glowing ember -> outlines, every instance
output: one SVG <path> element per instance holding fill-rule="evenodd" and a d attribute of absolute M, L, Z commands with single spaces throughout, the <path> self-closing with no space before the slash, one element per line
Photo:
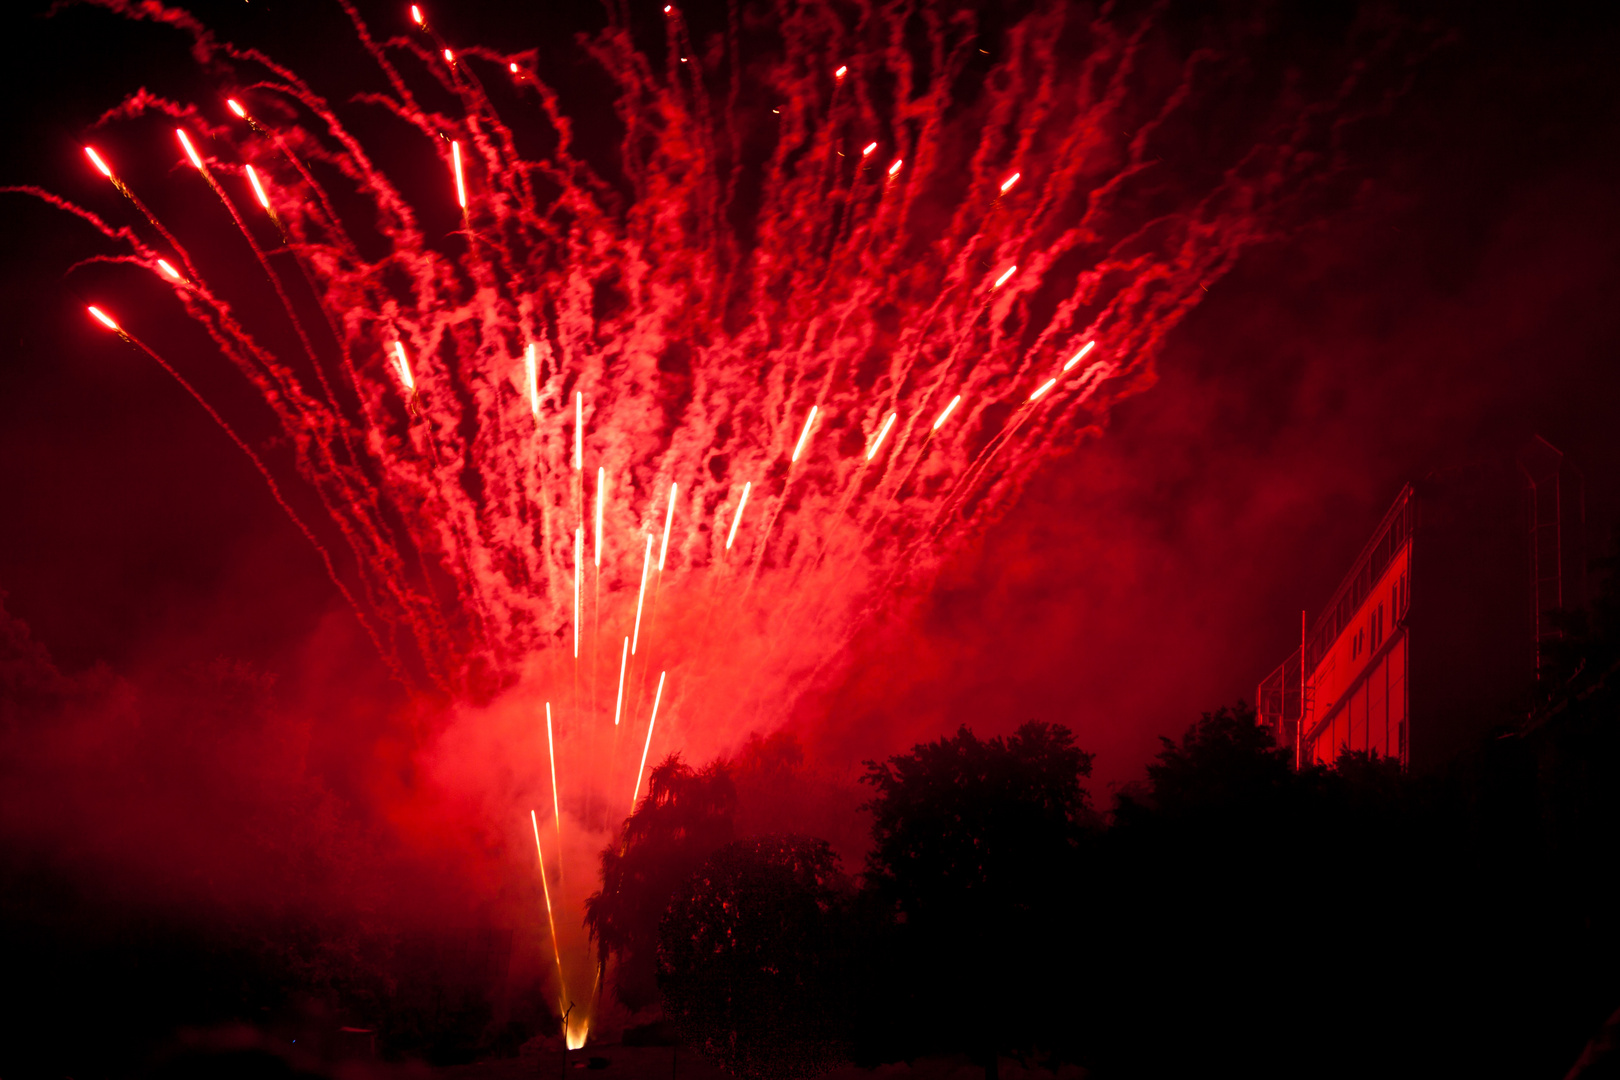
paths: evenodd
<path fill-rule="evenodd" d="M 992 287 L 993 289 L 1001 287 L 1008 279 L 1010 279 L 1017 270 L 1017 266 L 1015 265 L 1010 267 L 997 278 Z"/>
<path fill-rule="evenodd" d="M 601 564 L 603 537 L 604 508 L 606 496 L 606 489 L 605 468 L 599 466 L 597 473 L 595 526 L 595 540 L 593 554 L 594 565 L 599 568 Z"/>
<path fill-rule="evenodd" d="M 876 437 L 872 442 L 868 450 L 866 457 L 868 461 L 873 459 L 897 417 L 897 413 L 891 412 L 885 420 Z"/>
<path fill-rule="evenodd" d="M 644 772 L 662 693 L 667 672 L 660 672 L 657 688 L 649 722 L 647 734 L 631 802 L 632 813 L 639 798 L 639 789 Z"/>
<path fill-rule="evenodd" d="M 236 115 L 240 118 L 245 119 L 247 115 L 243 107 L 233 98 L 227 98 L 227 107 Z"/>
<path fill-rule="evenodd" d="M 802 452 L 809 437 L 818 410 L 817 406 L 812 406 L 808 415 L 800 437 L 791 456 L 790 461 L 796 462 Z"/>
<path fill-rule="evenodd" d="M 639 635 L 648 574 L 650 569 L 653 544 L 653 537 L 649 534 L 646 539 L 646 547 L 641 577 L 641 583 L 637 598 L 636 611 L 630 650 L 631 655 L 635 655 L 639 641 Z"/>
<path fill-rule="evenodd" d="M 156 261 L 161 272 L 166 276 L 173 280 L 177 281 L 181 280 L 181 276 L 178 270 L 166 260 L 159 257 Z"/>
<path fill-rule="evenodd" d="M 619 726 L 622 714 L 625 679 L 629 655 L 630 638 L 625 637 L 621 658 L 621 669 L 619 678 L 617 703 L 615 707 L 614 722 L 615 727 Z"/>
<path fill-rule="evenodd" d="M 876 141 L 870 143 L 863 149 L 862 154 L 863 158 L 871 155 L 879 147 Z"/>
<path fill-rule="evenodd" d="M 527 346 L 525 352 L 525 380 L 531 414 L 538 423 L 539 417 L 539 393 L 537 380 L 536 348 L 534 343 L 530 342 Z"/>
<path fill-rule="evenodd" d="M 1035 391 L 1031 394 L 1028 400 L 1032 402 L 1038 399 L 1054 386 L 1055 386 L 1058 380 L 1054 377 L 1043 384 Z"/>
<path fill-rule="evenodd" d="M 453 166 L 458 204 L 465 211 L 467 204 L 465 186 L 463 176 L 460 146 L 459 141 L 452 140 L 452 148 Z"/>
<path fill-rule="evenodd" d="M 670 490 L 657 568 L 660 572 L 664 570 L 672 521 L 675 508 L 678 485 L 672 481 Z"/>
<path fill-rule="evenodd" d="M 92 316 L 103 324 L 109 329 L 119 333 L 120 329 L 117 323 L 96 306 L 89 306 L 87 310 Z"/>
<path fill-rule="evenodd" d="M 401 382 L 408 393 L 415 393 L 415 383 L 402 341 L 395 340 L 394 345 L 396 371 Z"/>
<path fill-rule="evenodd" d="M 1093 340 L 1086 343 L 1080 350 L 1063 365 L 1063 371 L 1068 371 L 1078 364 L 1094 347 L 1096 342 Z"/>
<path fill-rule="evenodd" d="M 1000 192 L 1005 195 L 1017 182 L 1021 178 L 1021 173 L 1015 172 L 1000 185 Z"/>
<path fill-rule="evenodd" d="M 848 70 L 847 66 L 841 66 L 834 71 L 835 78 L 841 80 L 846 75 Z"/>
<path fill-rule="evenodd" d="M 258 200 L 263 208 L 269 210 L 270 204 L 267 195 L 259 180 L 255 171 L 251 165 L 245 165 L 245 172 Z"/>
<path fill-rule="evenodd" d="M 726 550 L 730 550 L 733 545 L 736 535 L 751 488 L 751 482 L 745 482 L 743 489 L 727 539 L 725 546 Z"/>
<path fill-rule="evenodd" d="M 113 175 L 109 167 L 106 165 L 93 148 L 86 146 L 84 149 L 86 154 L 96 168 L 108 179 L 112 179 Z"/>
<path fill-rule="evenodd" d="M 410 10 L 410 14 L 411 20 L 419 26 L 425 26 L 425 19 L 418 5 L 411 5 Z"/>
<path fill-rule="evenodd" d="M 903 163 L 902 159 L 896 159 L 891 165 L 888 170 L 888 175 L 891 177 L 895 176 L 900 170 Z"/>
<path fill-rule="evenodd" d="M 176 128 L 176 134 L 187 156 L 194 166 L 200 171 L 204 169 L 203 162 L 191 143 L 184 130 Z"/>

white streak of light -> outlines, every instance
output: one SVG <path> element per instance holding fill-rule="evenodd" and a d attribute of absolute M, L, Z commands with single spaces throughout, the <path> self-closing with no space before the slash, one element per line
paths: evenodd
<path fill-rule="evenodd" d="M 201 159 L 195 150 L 183 129 L 176 128 L 176 133 L 182 145 L 185 152 L 195 167 L 201 171 L 204 167 Z"/>
<path fill-rule="evenodd" d="M 576 471 L 582 470 L 582 392 L 576 392 L 576 420 L 574 466 Z"/>
<path fill-rule="evenodd" d="M 555 766 L 555 755 L 551 708 L 548 700 L 545 704 L 546 716 L 546 728 L 554 809 L 554 817 L 560 845 L 561 836 L 560 804 L 557 785 Z"/>
<path fill-rule="evenodd" d="M 1065 363 L 1062 370 L 1066 372 L 1071 369 L 1092 350 L 1096 343 L 1094 340 L 1089 342 L 1074 356 Z"/>
<path fill-rule="evenodd" d="M 621 720 L 624 685 L 630 644 L 630 640 L 628 636 L 624 640 L 621 658 L 621 672 L 619 681 L 618 698 L 615 713 L 615 726 L 619 725 Z"/>
<path fill-rule="evenodd" d="M 1010 190 L 1017 182 L 1021 178 L 1021 173 L 1015 172 L 1000 185 L 1000 191 L 1003 195 Z"/>
<path fill-rule="evenodd" d="M 255 171 L 251 165 L 245 165 L 245 172 L 262 207 L 268 210 L 270 205 L 267 195 L 259 180 Z"/>
<path fill-rule="evenodd" d="M 874 141 L 864 148 L 862 152 L 862 158 L 866 157 L 873 153 L 879 145 Z"/>
<path fill-rule="evenodd" d="M 897 417 L 897 413 L 891 412 L 880 429 L 867 454 L 867 461 L 872 460 Z"/>
<path fill-rule="evenodd" d="M 951 401 L 933 424 L 933 430 L 938 430 L 960 402 L 961 396 L 957 395 Z"/>
<path fill-rule="evenodd" d="M 1030 395 L 1029 401 L 1033 402 L 1042 396 L 1056 384 L 1058 380 L 1054 377 L 1046 382 L 1038 389 Z"/>
<path fill-rule="evenodd" d="M 574 656 L 577 660 L 579 653 L 580 621 L 580 599 L 583 540 L 583 526 L 577 526 L 575 534 L 574 582 Z"/>
<path fill-rule="evenodd" d="M 664 527 L 658 566 L 660 573 L 664 568 L 673 514 L 676 502 L 678 484 L 672 482 L 669 496 L 669 500 Z"/>
<path fill-rule="evenodd" d="M 791 462 L 796 462 L 802 451 L 809 436 L 818 411 L 818 406 L 812 406 L 797 444 L 790 459 Z"/>
<path fill-rule="evenodd" d="M 630 651 L 633 656 L 636 652 L 639 641 L 639 626 L 642 615 L 646 584 L 651 562 L 651 556 L 653 544 L 653 537 L 649 533 L 647 538 L 643 570 L 638 598 L 634 628 Z"/>
<path fill-rule="evenodd" d="M 752 482 L 746 482 L 743 491 L 726 544 L 726 551 L 731 549 L 748 497 Z"/>
<path fill-rule="evenodd" d="M 632 799 L 631 809 L 633 814 L 639 795 L 639 789 L 647 759 L 663 686 L 667 672 L 661 672 L 649 723 L 649 727 L 636 783 Z"/>
<path fill-rule="evenodd" d="M 598 467 L 595 524 L 595 539 L 593 557 L 594 564 L 598 569 L 601 564 L 605 492 L 605 468 Z"/>
<path fill-rule="evenodd" d="M 539 405 L 537 378 L 536 346 L 531 341 L 527 347 L 525 355 L 527 390 L 533 418 L 538 422 Z"/>
<path fill-rule="evenodd" d="M 560 1000 L 566 996 L 560 953 L 560 947 L 557 939 L 551 902 L 538 830 L 537 817 L 535 811 L 531 808 L 531 822 L 533 827 L 539 862 L 539 867 L 553 944 L 559 979 L 559 988 Z"/>
<path fill-rule="evenodd" d="M 415 386 L 414 379 L 408 362 L 403 344 L 396 340 L 394 346 L 396 357 L 396 368 L 403 384 L 408 391 L 415 392 Z"/>
<path fill-rule="evenodd" d="M 458 201 L 459 206 L 465 211 L 467 205 L 462 169 L 461 154 L 459 148 L 459 141 L 452 140 L 453 161 Z"/>
<path fill-rule="evenodd" d="M 96 168 L 108 179 L 112 179 L 113 175 L 110 169 L 99 156 L 93 148 L 85 146 L 85 152 Z"/>
<path fill-rule="evenodd" d="M 903 159 L 896 159 L 891 165 L 888 170 L 888 175 L 891 177 L 895 176 L 900 170 L 903 163 Z"/>
<path fill-rule="evenodd" d="M 993 289 L 998 288 L 1006 282 L 1017 270 L 1017 266 L 1013 265 L 1002 274 L 996 281 L 992 287 Z"/>

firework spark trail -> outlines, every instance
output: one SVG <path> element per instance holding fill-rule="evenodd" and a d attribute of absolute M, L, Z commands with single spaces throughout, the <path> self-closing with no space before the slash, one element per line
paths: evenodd
<path fill-rule="evenodd" d="M 567 1010 L 567 990 L 560 953 L 560 944 L 556 931 L 556 926 L 543 857 L 536 813 L 531 808 L 531 821 L 537 853 L 538 868 L 542 884 L 548 922 L 558 977 L 559 1015 L 565 1015 Z"/>
<path fill-rule="evenodd" d="M 648 728 L 631 802 L 631 809 L 633 813 L 639 797 L 639 791 L 644 772 L 657 715 L 667 672 L 661 672 L 657 687 L 649 721 Z"/>
<path fill-rule="evenodd" d="M 162 279 L 275 411 L 297 465 L 354 556 L 354 566 L 328 564 L 396 673 L 460 700 L 483 700 L 562 670 L 571 630 L 577 717 L 585 530 L 594 534 L 590 722 L 563 738 L 596 739 L 600 636 L 625 636 L 614 730 L 622 719 L 628 653 L 644 654 L 636 699 L 652 664 L 679 671 L 684 696 L 709 703 L 703 726 L 721 739 L 832 658 L 870 615 L 918 593 L 952 545 L 1004 512 L 1039 467 L 1098 430 L 1111 403 L 1148 386 L 1165 336 L 1246 248 L 1277 233 L 1335 163 L 1341 126 L 1385 106 L 1357 90 L 1381 52 L 1309 101 L 1251 121 L 1227 110 L 1257 23 L 1216 49 L 1182 48 L 1149 17 L 1049 6 L 1012 22 L 989 53 L 971 20 L 920 4 L 921 38 L 898 8 L 862 6 L 858 25 L 783 7 L 763 69 L 771 108 L 753 104 L 735 25 L 723 51 L 696 48 L 677 10 L 667 12 L 667 63 L 638 51 L 618 15 L 586 48 L 614 85 L 622 139 L 611 155 L 578 150 L 571 120 L 527 53 L 509 57 L 442 39 L 419 9 L 401 39 L 376 40 L 351 5 L 344 5 L 379 88 L 351 100 L 397 117 L 453 180 L 433 207 L 413 207 L 321 93 L 269 56 L 222 42 L 162 3 L 101 0 L 107 7 L 183 30 L 208 71 L 228 73 L 230 116 L 216 128 L 198 111 L 138 93 L 110 119 L 160 112 L 208 141 L 208 160 L 184 143 L 205 180 L 238 168 L 274 218 L 325 319 L 346 384 L 340 401 L 308 336 L 297 327 L 318 391 L 212 292 L 185 250 L 94 151 L 88 160 L 163 238 L 165 251 L 69 206 Z M 644 615 L 657 490 L 679 475 L 681 520 L 670 483 L 651 606 Z M 526 114 L 503 118 L 479 78 L 509 79 Z M 289 310 L 282 282 L 229 199 L 219 195 Z M 524 161 L 514 130 L 539 124 L 552 151 Z M 377 238 L 360 252 L 336 206 L 368 206 L 353 235 Z M 744 134 L 761 130 L 769 147 L 745 161 Z M 723 581 L 734 599 L 718 623 L 710 614 Z M 1177 132 L 1222 132 L 1188 148 Z M 647 539 L 638 589 L 633 537 Z M 673 600 L 658 616 L 666 568 Z"/>

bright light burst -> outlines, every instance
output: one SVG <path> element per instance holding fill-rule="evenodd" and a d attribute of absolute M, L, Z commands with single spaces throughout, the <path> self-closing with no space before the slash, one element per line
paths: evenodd
<path fill-rule="evenodd" d="M 609 78 L 624 144 L 604 150 L 576 143 L 556 90 L 529 65 L 512 85 L 547 136 L 518 138 L 477 78 L 486 65 L 518 74 L 517 63 L 439 39 L 413 4 L 409 42 L 368 34 L 356 44 L 374 75 L 364 108 L 384 103 L 430 163 L 449 145 L 455 188 L 417 206 L 383 170 L 347 115 L 294 73 L 195 31 L 195 53 L 226 91 L 277 97 L 250 116 L 235 96 L 225 102 L 246 124 L 216 130 L 185 107 L 136 95 L 120 115 L 158 112 L 200 133 L 220 171 L 240 168 L 285 241 L 262 251 L 183 127 L 173 129 L 186 157 L 220 196 L 162 224 L 89 145 L 86 159 L 138 213 L 135 232 L 48 194 L 180 287 L 168 291 L 262 396 L 331 527 L 305 531 L 398 679 L 452 701 L 545 700 L 554 816 L 587 812 L 560 806 L 557 769 L 585 807 L 620 800 L 632 759 L 582 758 L 606 719 L 612 637 L 623 639 L 612 725 L 644 716 L 650 671 L 660 671 L 633 791 L 638 795 L 668 671 L 675 674 L 663 741 L 724 750 L 761 716 L 784 716 L 795 692 L 830 673 L 865 621 L 920 593 L 950 547 L 1008 510 L 1037 468 L 1101 429 L 1111 403 L 1148 385 L 1166 336 L 1250 244 L 1276 234 L 1335 160 L 1328 154 L 1370 65 L 1351 70 L 1318 108 L 1292 106 L 1257 124 L 1229 124 L 1232 97 L 1204 75 L 1220 56 L 1185 52 L 1181 77 L 1144 82 L 1131 74 L 1182 47 L 1144 15 L 1063 6 L 1013 20 L 981 75 L 919 73 L 906 50 L 859 43 L 907 40 L 909 8 L 869 8 L 869 30 L 852 38 L 829 21 L 778 19 L 786 49 L 748 59 L 778 92 L 767 103 L 736 92 L 724 49 L 697 74 L 636 50 L 628 27 L 613 21 L 589 54 Z M 227 210 L 258 262 L 205 283 L 184 240 L 214 233 Z M 1230 132 L 1186 148 L 1180 165 L 1162 144 L 1177 131 Z M 941 57 L 978 45 L 968 28 L 938 26 Z M 162 357 L 94 306 L 91 316 L 161 363 Z M 737 132 L 769 130 L 759 155 L 733 145 Z M 583 590 L 586 527 L 593 528 L 593 589 Z M 1063 37 L 1091 43 L 1080 53 L 1031 47 Z M 959 109 L 952 86 L 973 77 L 974 108 Z M 131 18 L 156 18 L 152 6 L 108 0 Z M 234 302 L 269 281 L 266 304 Z M 869 161 L 882 143 L 892 161 L 881 174 Z"/>

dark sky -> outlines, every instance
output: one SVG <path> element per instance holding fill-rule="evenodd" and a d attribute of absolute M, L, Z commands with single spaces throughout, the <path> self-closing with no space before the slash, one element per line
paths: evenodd
<path fill-rule="evenodd" d="M 1424 63 L 1411 91 L 1361 151 L 1358 194 L 1313 227 L 1250 253 L 1173 335 L 1155 388 L 1118 408 L 1106 437 L 1050 467 L 1008 517 L 956 559 L 918 620 L 872 630 L 847 681 L 801 709 L 807 741 L 836 766 L 965 724 L 993 732 L 1036 717 L 1073 725 L 1106 784 L 1137 776 L 1158 735 L 1179 732 L 1199 712 L 1244 696 L 1296 643 L 1299 609 L 1320 607 L 1402 483 L 1432 468 L 1506 450 L 1537 431 L 1568 453 L 1588 477 L 1591 519 L 1603 530 L 1615 517 L 1620 466 L 1620 208 L 1615 25 L 1531 8 L 1459 6 L 1419 14 L 1451 29 L 1451 42 Z M 10 196 L 0 212 L 0 509 L 0 581 L 8 606 L 70 671 L 102 663 L 130 677 L 218 657 L 243 658 L 279 676 L 284 694 L 310 712 L 382 722 L 391 690 L 312 552 L 276 508 L 251 466 L 163 373 L 89 324 L 65 267 L 98 247 L 68 218 Z M 180 94 L 190 70 L 174 38 L 88 10 L 40 21 L 43 4 L 9 4 L 3 17 L 4 179 L 86 197 L 93 181 L 80 161 L 81 131 L 143 80 Z M 257 3 L 201 7 L 230 34 L 258 28 L 289 49 L 285 11 Z M 489 4 L 444 32 L 525 45 L 521 6 Z M 558 47 L 557 25 L 534 27 Z M 295 47 L 321 52 L 318 34 Z"/>

